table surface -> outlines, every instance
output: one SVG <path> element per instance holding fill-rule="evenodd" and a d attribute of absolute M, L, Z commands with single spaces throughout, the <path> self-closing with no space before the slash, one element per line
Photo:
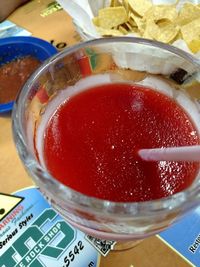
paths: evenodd
<path fill-rule="evenodd" d="M 79 36 L 75 32 L 71 19 L 65 12 L 61 10 L 54 12 L 47 16 L 43 16 L 48 5 L 53 0 L 34 0 L 17 9 L 13 14 L 8 17 L 8 19 L 31 32 L 33 36 L 39 37 L 51 42 L 58 47 L 68 46 L 74 44 L 79 40 Z M 0 192 L 7 193 L 13 193 L 25 187 L 33 186 L 32 180 L 28 176 L 18 156 L 17 151 L 12 138 L 12 126 L 11 113 L 7 114 L 0 114 Z M 133 266 L 131 263 L 134 262 L 134 266 L 135 267 L 167 267 L 169 266 L 174 267 L 178 266 L 183 267 L 192 266 L 173 250 L 167 246 L 156 237 L 151 237 L 134 249 L 134 253 L 131 251 L 127 251 L 126 254 L 122 254 L 126 257 L 126 264 L 122 258 L 120 253 L 111 254 L 109 258 L 103 258 L 101 261 L 101 267 L 116 266 Z"/>

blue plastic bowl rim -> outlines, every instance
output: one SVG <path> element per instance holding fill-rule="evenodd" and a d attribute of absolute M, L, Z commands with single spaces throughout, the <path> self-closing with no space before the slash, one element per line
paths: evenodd
<path fill-rule="evenodd" d="M 42 39 L 36 37 L 28 36 L 16 36 L 12 37 L 0 38 L 0 46 L 3 45 L 7 45 L 15 43 L 22 43 L 33 44 L 37 44 L 44 48 L 48 55 L 50 57 L 57 53 L 58 52 L 56 48 L 53 45 L 46 41 Z M 12 101 L 4 104 L 0 104 L 0 113 L 3 113 L 11 111 L 13 107 L 14 103 L 14 101 Z"/>
<path fill-rule="evenodd" d="M 50 43 L 47 41 L 36 37 L 30 36 L 13 36 L 15 37 L 10 37 L 0 38 L 0 46 L 3 45 L 11 44 L 16 43 L 21 43 L 36 44 L 41 45 L 49 54 L 49 56 L 53 55 L 58 52 L 56 48 Z"/>

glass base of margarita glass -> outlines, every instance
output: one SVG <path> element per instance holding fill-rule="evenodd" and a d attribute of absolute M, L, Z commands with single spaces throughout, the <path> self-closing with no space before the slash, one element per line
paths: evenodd
<path fill-rule="evenodd" d="M 131 249 L 135 247 L 140 244 L 143 240 L 141 239 L 142 240 L 128 241 L 120 241 L 116 242 L 116 244 L 114 246 L 113 251 L 122 251 Z"/>

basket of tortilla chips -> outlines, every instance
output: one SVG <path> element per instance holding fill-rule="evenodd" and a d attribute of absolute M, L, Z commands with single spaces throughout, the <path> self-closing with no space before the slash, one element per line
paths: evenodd
<path fill-rule="evenodd" d="M 158 41 L 176 46 L 184 50 L 193 54 L 198 58 L 200 58 L 200 0 L 192 0 L 188 1 L 180 0 L 167 0 L 169 1 L 161 0 L 94 0 L 58 0 L 62 7 L 70 14 L 77 29 L 83 40 L 109 36 L 132 36 L 145 38 Z"/>

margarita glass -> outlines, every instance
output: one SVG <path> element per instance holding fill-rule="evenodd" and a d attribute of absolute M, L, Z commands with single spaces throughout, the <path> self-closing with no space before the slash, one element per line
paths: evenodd
<path fill-rule="evenodd" d="M 160 232 L 168 227 L 192 209 L 199 205 L 200 197 L 200 186 L 198 166 L 192 182 L 180 192 L 172 193 L 161 198 L 141 201 L 113 201 L 109 199 L 102 199 L 79 192 L 60 182 L 54 177 L 45 164 L 43 153 L 45 130 L 47 124 L 59 105 L 64 101 L 92 86 L 107 83 L 120 83 L 137 84 L 150 87 L 178 102 L 193 121 L 196 130 L 197 140 L 199 137 L 200 119 L 198 99 L 200 99 L 200 86 L 198 80 L 200 69 L 199 61 L 190 55 L 174 47 L 157 42 L 131 37 L 113 37 L 87 41 L 71 47 L 59 53 L 48 60 L 30 77 L 17 99 L 13 113 L 13 136 L 20 157 L 27 171 L 41 191 L 51 204 L 53 208 L 75 227 L 88 234 L 102 239 L 127 242 L 128 241 L 140 240 Z"/>

